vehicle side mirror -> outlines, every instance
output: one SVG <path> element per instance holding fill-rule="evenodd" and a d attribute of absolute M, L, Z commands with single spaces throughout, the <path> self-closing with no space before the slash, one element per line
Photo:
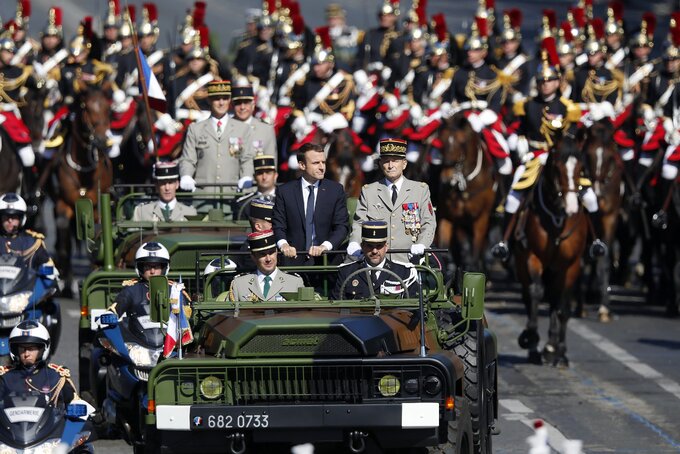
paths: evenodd
<path fill-rule="evenodd" d="M 150 313 L 151 321 L 158 323 L 166 322 L 169 318 L 170 308 L 169 301 L 168 280 L 166 276 L 152 276 L 149 282 L 150 292 Z"/>
<path fill-rule="evenodd" d="M 94 216 L 94 210 L 92 200 L 85 198 L 81 198 L 76 201 L 76 236 L 79 241 L 88 240 L 88 243 L 94 241 L 95 237 Z"/>
<path fill-rule="evenodd" d="M 482 273 L 465 273 L 463 279 L 462 310 L 462 317 L 467 320 L 482 320 L 484 313 L 485 287 L 485 275 Z"/>

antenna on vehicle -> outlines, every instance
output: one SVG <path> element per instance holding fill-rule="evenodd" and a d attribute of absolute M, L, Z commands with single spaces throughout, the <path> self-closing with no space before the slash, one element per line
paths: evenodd
<path fill-rule="evenodd" d="M 177 329 L 178 355 L 178 359 L 183 360 L 183 338 L 182 317 L 184 309 L 183 308 L 183 289 L 180 289 L 178 301 L 178 307 L 179 311 L 177 315 Z M 179 279 L 179 284 L 182 284 L 182 276 L 180 272 Z"/>
<path fill-rule="evenodd" d="M 425 334 L 425 315 L 423 293 L 421 272 L 416 267 L 418 288 L 419 300 L 419 306 L 420 328 L 420 357 L 427 357 L 426 351 Z"/>

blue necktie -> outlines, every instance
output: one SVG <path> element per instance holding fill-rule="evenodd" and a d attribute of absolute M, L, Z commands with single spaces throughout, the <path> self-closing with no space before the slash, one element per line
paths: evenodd
<path fill-rule="evenodd" d="M 309 194 L 307 202 L 305 221 L 306 221 L 306 249 L 309 250 L 313 244 L 313 235 L 314 223 L 313 219 L 314 213 L 314 186 L 310 184 L 309 189 Z"/>

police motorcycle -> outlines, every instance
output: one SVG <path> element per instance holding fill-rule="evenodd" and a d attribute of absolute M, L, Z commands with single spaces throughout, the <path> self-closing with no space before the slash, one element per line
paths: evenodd
<path fill-rule="evenodd" d="M 61 331 L 61 318 L 60 305 L 54 296 L 58 289 L 57 281 L 53 278 L 55 271 L 53 265 L 42 265 L 37 271 L 26 265 L 22 257 L 4 253 L 0 258 L 0 363 L 8 364 L 10 352 L 9 341 L 9 335 L 12 329 L 22 320 L 37 320 L 46 327 L 52 340 L 52 346 L 51 351 L 55 351 L 58 344 Z"/>

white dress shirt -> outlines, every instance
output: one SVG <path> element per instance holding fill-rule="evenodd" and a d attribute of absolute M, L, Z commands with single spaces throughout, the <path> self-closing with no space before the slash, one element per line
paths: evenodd
<path fill-rule="evenodd" d="M 260 289 L 262 293 L 262 295 L 264 295 L 264 291 L 265 277 L 268 276 L 271 278 L 270 287 L 271 290 L 271 285 L 273 285 L 274 280 L 278 271 L 278 268 L 275 268 L 273 272 L 271 274 L 267 275 L 263 273 L 259 270 L 257 272 L 257 278 Z M 269 297 L 269 295 L 266 296 Z"/>

